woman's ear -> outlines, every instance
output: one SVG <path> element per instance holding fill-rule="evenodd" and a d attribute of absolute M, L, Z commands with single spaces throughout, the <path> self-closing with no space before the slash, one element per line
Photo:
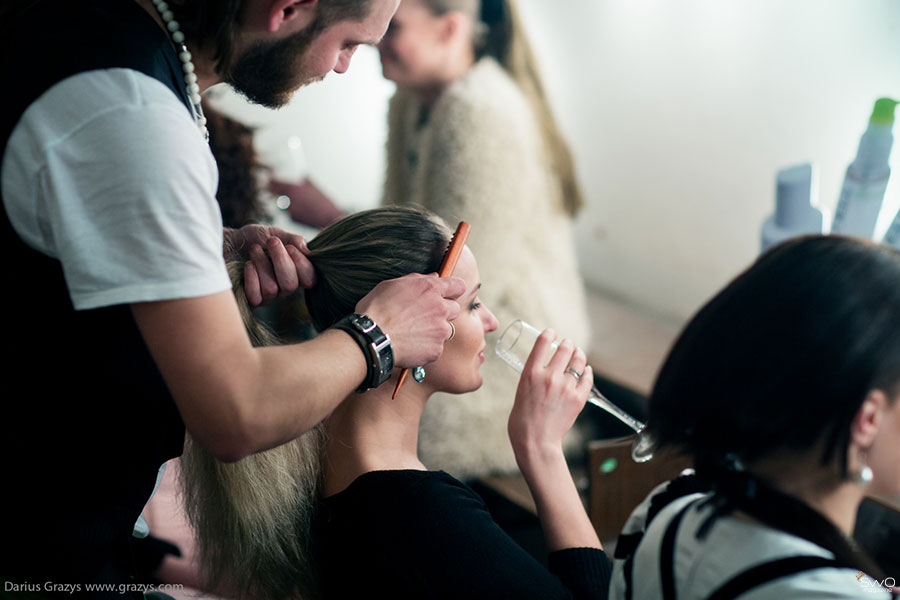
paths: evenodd
<path fill-rule="evenodd" d="M 277 32 L 288 23 L 292 23 L 292 29 L 298 31 L 304 28 L 315 20 L 319 6 L 319 0 L 271 0 L 268 4 L 267 25 L 270 32 Z"/>
<path fill-rule="evenodd" d="M 876 389 L 869 392 L 864 400 L 852 422 L 850 439 L 851 443 L 862 449 L 870 448 L 874 440 L 889 404 L 888 398 L 884 391 Z"/>
<path fill-rule="evenodd" d="M 461 35 L 469 35 L 470 21 L 463 13 L 456 11 L 451 11 L 439 17 L 441 23 L 439 33 L 439 40 L 444 43 L 458 39 Z"/>

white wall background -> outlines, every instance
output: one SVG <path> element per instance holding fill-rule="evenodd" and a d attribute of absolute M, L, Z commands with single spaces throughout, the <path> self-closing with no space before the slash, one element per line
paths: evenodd
<path fill-rule="evenodd" d="M 700 304 L 758 254 L 760 223 L 773 210 L 775 170 L 800 162 L 813 161 L 819 173 L 819 205 L 830 212 L 836 203 L 845 169 L 853 157 L 875 100 L 883 95 L 900 99 L 900 0 L 518 0 L 562 128 L 570 139 L 589 204 L 578 224 L 579 252 L 589 286 L 677 323 L 686 319 Z M 383 173 L 386 102 L 394 87 L 382 79 L 375 50 L 360 49 L 349 72 L 300 91 L 278 122 L 302 136 L 313 178 L 341 204 L 353 210 L 377 204 Z M 900 183 L 889 184 L 883 217 L 890 219 L 900 205 Z M 900 165 L 899 146 L 891 156 L 895 173 Z M 876 234 L 888 226 L 883 219 Z"/>
<path fill-rule="evenodd" d="M 532 0 L 522 4 L 527 22 L 537 44 L 561 123 L 570 135 L 590 205 L 579 226 L 580 252 L 592 285 L 681 320 L 758 253 L 760 224 L 773 208 L 775 170 L 790 164 L 811 160 L 819 168 L 819 205 L 833 210 L 847 164 L 852 160 L 875 98 L 900 96 L 900 3 L 896 0 L 560 0 L 551 2 Z M 900 187 L 896 182 L 888 189 L 889 212 L 896 212 Z M 900 166 L 898 148 L 893 155 L 893 167 Z"/>

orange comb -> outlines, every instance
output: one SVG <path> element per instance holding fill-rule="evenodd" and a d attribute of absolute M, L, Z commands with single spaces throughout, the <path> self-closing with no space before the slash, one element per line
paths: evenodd
<path fill-rule="evenodd" d="M 460 257 L 469 232 L 471 228 L 467 222 L 462 221 L 459 224 L 450 242 L 438 272 L 439 277 L 447 277 L 452 275 Z M 408 375 L 410 370 L 409 368 L 404 368 L 401 373 L 392 396 L 392 400 L 396 397 Z"/>

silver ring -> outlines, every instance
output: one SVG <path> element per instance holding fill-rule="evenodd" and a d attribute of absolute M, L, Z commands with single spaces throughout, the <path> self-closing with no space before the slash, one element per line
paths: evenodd
<path fill-rule="evenodd" d="M 570 367 L 566 369 L 566 373 L 570 373 L 574 376 L 576 380 L 580 380 L 581 376 L 582 378 L 582 373 L 573 368 Z"/>
<path fill-rule="evenodd" d="M 447 321 L 451 328 L 451 333 L 449 337 L 447 338 L 445 342 L 449 342 L 450 341 L 454 338 L 455 334 L 455 327 L 452 322 Z"/>

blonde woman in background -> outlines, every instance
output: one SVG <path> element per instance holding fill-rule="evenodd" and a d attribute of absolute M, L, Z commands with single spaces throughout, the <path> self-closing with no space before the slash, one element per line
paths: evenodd
<path fill-rule="evenodd" d="M 452 223 L 465 219 L 474 226 L 468 243 L 480 261 L 481 272 L 491 285 L 484 295 L 503 327 L 518 317 L 541 327 L 551 327 L 587 349 L 591 333 L 574 247 L 572 223 L 583 203 L 569 150 L 552 117 L 537 70 L 513 4 L 505 0 L 403 0 L 379 48 L 385 77 L 399 86 L 390 104 L 387 176 L 383 204 L 420 205 Z M 516 375 L 491 355 L 484 366 L 486 384 L 478 391 L 449 402 L 431 402 L 422 420 L 421 453 L 424 463 L 467 479 L 494 472 L 513 472 L 517 466 L 505 435 L 506 419 L 515 390 Z"/>

